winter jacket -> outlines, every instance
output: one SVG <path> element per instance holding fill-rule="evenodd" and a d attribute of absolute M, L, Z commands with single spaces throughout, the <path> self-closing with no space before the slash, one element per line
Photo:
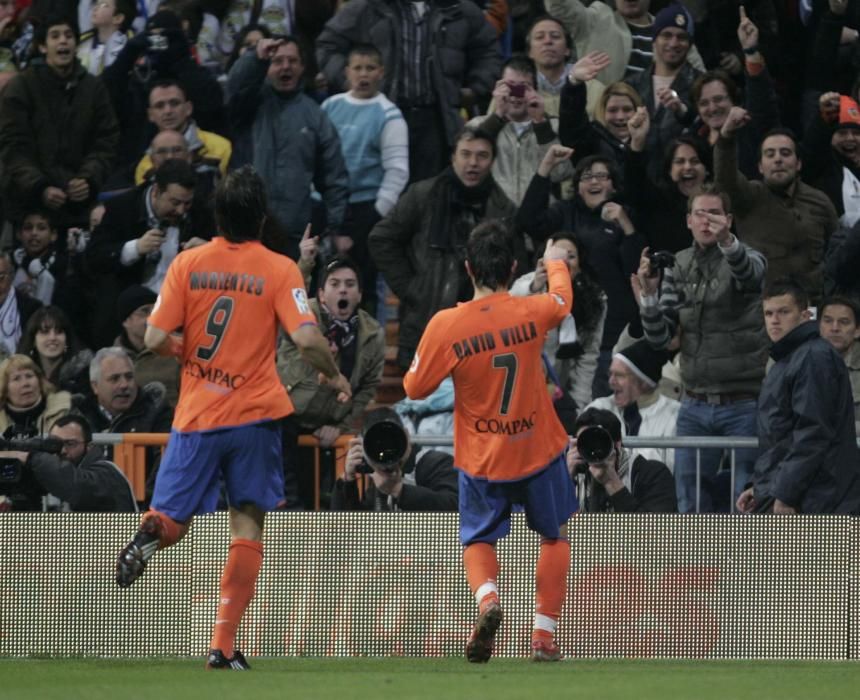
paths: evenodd
<path fill-rule="evenodd" d="M 775 361 L 763 384 L 758 405 L 758 434 L 762 452 L 755 465 L 753 483 L 756 508 L 759 512 L 769 511 L 775 498 L 805 514 L 860 513 L 860 452 L 857 447 L 851 386 L 844 361 L 828 342 L 820 338 L 816 322 L 808 321 L 796 327 L 772 346 L 771 355 Z"/>
<path fill-rule="evenodd" d="M 337 480 L 332 492 L 331 503 L 331 511 L 369 510 L 378 512 L 395 511 L 456 511 L 458 507 L 458 472 L 454 469 L 452 456 L 448 453 L 435 450 L 426 451 L 416 460 L 417 450 L 414 446 L 411 455 L 403 469 L 404 475 L 401 495 L 395 500 L 378 493 L 371 481 L 365 492 L 363 501 L 359 499 L 356 481 Z"/>
<path fill-rule="evenodd" d="M 622 329 L 629 323 L 638 328 L 638 309 L 630 288 L 630 276 L 638 269 L 641 253 L 646 244 L 646 238 L 638 231 L 626 236 L 618 225 L 601 220 L 600 209 L 590 211 L 579 198 L 560 201 L 547 208 L 550 191 L 550 180 L 535 174 L 517 213 L 517 227 L 541 242 L 557 231 L 574 231 L 585 248 L 590 266 L 595 273 L 597 282 L 607 295 L 608 306 L 601 348 L 607 351 L 613 347 Z"/>
<path fill-rule="evenodd" d="M 343 223 L 349 192 L 348 173 L 342 155 L 339 137 L 332 123 L 316 102 L 299 90 L 286 95 L 275 91 L 266 80 L 269 61 L 260 60 L 254 52 L 248 52 L 234 64 L 228 76 L 230 99 L 229 108 L 231 119 L 241 141 L 242 134 L 250 132 L 252 153 L 243 156 L 253 164 L 267 186 L 270 210 L 297 244 L 306 226 L 311 221 L 311 186 L 320 193 L 326 208 L 327 226 L 337 233 Z M 234 165 L 244 165 L 234 158 Z"/>
<path fill-rule="evenodd" d="M 469 120 L 467 126 L 478 128 L 495 138 L 496 154 L 491 171 L 495 181 L 513 203 L 519 205 L 522 201 L 528 186 L 533 176 L 550 146 L 560 142 L 557 135 L 558 119 L 548 118 L 540 124 L 529 124 L 524 131 L 518 132 L 517 127 L 511 122 L 505 122 L 494 114 L 489 114 Z M 550 178 L 555 184 L 571 177 L 573 170 L 569 160 L 553 168 Z"/>
<path fill-rule="evenodd" d="M 166 402 L 164 386 L 157 382 L 151 382 L 142 388 L 138 387 L 137 397 L 126 411 L 110 418 L 102 410 L 95 395 L 78 395 L 73 398 L 73 412 L 86 418 L 91 427 L 93 433 L 105 432 L 114 433 L 170 433 L 173 411 Z"/>
<path fill-rule="evenodd" d="M 825 270 L 828 281 L 833 287 L 832 291 L 839 293 L 860 296 L 860 276 L 858 272 L 860 268 L 860 219 L 851 227 L 840 226 L 830 239 L 827 249 L 825 261 Z"/>
<path fill-rule="evenodd" d="M 650 157 L 648 172 L 652 180 L 656 182 L 660 175 L 660 168 L 669 143 L 683 132 L 685 127 L 692 122 L 695 112 L 692 102 L 692 85 L 701 72 L 685 62 L 669 87 L 676 92 L 688 111 L 682 116 L 661 104 L 655 109 L 654 90 L 652 79 L 654 64 L 650 69 L 629 77 L 625 80 L 639 93 L 649 114 L 651 125 L 647 136 L 645 149 Z"/>
<path fill-rule="evenodd" d="M 761 302 L 761 292 L 767 264 L 762 255 L 735 239 L 729 247 L 723 249 L 718 243 L 702 249 L 698 244 L 678 253 L 674 267 L 664 270 L 659 297 L 643 295 L 641 301 L 642 325 L 646 340 L 657 349 L 667 348 L 679 325 L 681 332 L 680 362 L 684 388 L 697 393 L 742 393 L 757 394 L 765 371 L 767 346 Z"/>
<path fill-rule="evenodd" d="M 368 244 L 374 262 L 401 303 L 401 316 L 399 333 L 399 345 L 411 353 L 416 347 L 426 324 L 436 311 L 454 306 L 457 302 L 472 298 L 472 289 L 464 268 L 466 238 L 455 239 L 449 249 L 434 245 L 434 214 L 451 211 L 451 205 L 443 195 L 446 189 L 442 180 L 448 176 L 443 174 L 417 183 L 410 186 L 386 218 L 376 224 L 369 237 Z M 482 219 L 506 219 L 511 222 L 516 211 L 514 204 L 507 198 L 501 188 L 493 182 L 489 189 Z M 523 249 L 522 237 L 517 237 L 517 247 Z"/>
<path fill-rule="evenodd" d="M 72 405 L 72 396 L 66 391 L 57 391 L 45 394 L 45 407 L 34 426 L 34 436 L 47 435 L 57 420 L 61 417 L 69 413 Z M 0 413 L 0 435 L 4 434 L 7 429 L 14 423 L 4 406 Z"/>
<path fill-rule="evenodd" d="M 49 66 L 39 60 L 11 80 L 3 92 L 0 104 L 0 160 L 2 168 L 1 184 L 6 216 L 14 218 L 35 206 L 42 206 L 42 193 L 49 186 L 65 189 L 70 179 L 83 178 L 89 183 L 91 201 L 95 199 L 111 168 L 119 141 L 119 127 L 106 89 L 99 79 L 89 74 L 78 63 L 70 79 L 63 78 Z M 87 205 L 85 201 L 78 206 L 68 202 L 65 208 L 79 213 L 85 222 Z"/>
<path fill-rule="evenodd" d="M 78 465 L 58 455 L 41 452 L 31 452 L 26 464 L 44 490 L 67 504 L 70 512 L 136 512 L 137 507 L 131 485 L 117 465 L 105 458 L 101 446 L 91 446 Z"/>
<path fill-rule="evenodd" d="M 462 88 L 470 88 L 478 100 L 489 96 L 501 71 L 501 58 L 495 32 L 477 6 L 469 0 L 429 0 L 428 5 L 430 27 L 428 47 L 429 76 L 433 89 L 434 102 L 440 110 L 449 144 L 453 146 L 455 137 L 462 126 L 462 120 L 459 114 Z M 317 62 L 333 91 L 346 90 L 344 70 L 349 49 L 357 43 L 370 43 L 380 50 L 386 71 L 382 91 L 400 107 L 401 103 L 396 94 L 396 78 L 402 67 L 401 28 L 397 6 L 400 0 L 349 0 L 326 24 L 316 41 Z"/>
<path fill-rule="evenodd" d="M 352 390 L 352 397 L 347 403 L 337 402 L 337 391 L 327 385 L 318 383 L 319 371 L 314 368 L 301 356 L 301 352 L 288 336 L 284 336 L 278 348 L 277 357 L 278 373 L 289 394 L 295 410 L 295 415 L 302 429 L 314 430 L 324 425 L 336 426 L 343 432 L 349 431 L 362 416 L 368 403 L 375 397 L 376 389 L 380 382 L 384 366 L 385 340 L 381 326 L 374 318 L 362 310 L 358 310 L 358 318 L 355 361 L 349 380 Z M 312 300 L 308 303 L 319 322 L 321 332 L 325 334 L 330 323 L 328 315 L 322 312 L 318 301 Z"/>
<path fill-rule="evenodd" d="M 594 484 L 594 496 L 584 499 L 584 511 L 590 513 L 608 512 L 621 513 L 666 513 L 677 512 L 677 501 L 674 478 L 665 464 L 656 460 L 649 460 L 640 455 L 633 458 L 631 453 L 631 481 L 630 488 L 625 487 L 609 497 L 601 485 Z"/>
<path fill-rule="evenodd" d="M 768 260 L 767 281 L 792 276 L 811 294 L 814 304 L 820 299 L 823 291 L 823 266 L 825 249 L 828 240 L 838 227 L 837 215 L 833 204 L 825 194 L 797 179 L 792 194 L 773 191 L 763 182 L 751 182 L 739 171 L 736 139 L 719 137 L 714 149 L 715 183 L 728 193 L 731 199 L 739 238 L 746 244 L 761 252 Z"/>

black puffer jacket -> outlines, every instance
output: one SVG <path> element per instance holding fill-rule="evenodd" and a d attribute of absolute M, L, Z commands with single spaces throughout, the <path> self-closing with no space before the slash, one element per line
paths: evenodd
<path fill-rule="evenodd" d="M 847 368 L 843 360 L 828 342 L 820 338 L 816 322 L 809 321 L 798 326 L 772 346 L 771 355 L 775 361 L 763 384 L 759 398 L 758 431 L 762 453 L 756 462 L 753 480 L 756 509 L 761 512 L 769 510 L 776 498 L 804 514 L 860 513 L 860 454 L 857 447 L 852 392 Z"/>
<path fill-rule="evenodd" d="M 437 234 L 434 224 L 446 219 L 455 224 L 458 214 L 453 211 L 445 181 L 449 174 L 443 174 L 411 185 L 386 218 L 376 224 L 368 239 L 369 248 L 377 267 L 401 302 L 401 318 L 399 336 L 399 347 L 414 351 L 427 323 L 435 312 L 471 298 L 472 288 L 464 268 L 466 236 L 462 226 L 452 226 L 451 239 L 446 246 L 436 245 Z M 511 222 L 516 212 L 515 206 L 495 183 L 491 181 L 480 220 L 501 219 Z M 522 237 L 517 235 L 517 248 L 523 251 Z"/>
<path fill-rule="evenodd" d="M 602 205 L 595 210 L 589 209 L 577 195 L 573 200 L 561 200 L 548 207 L 551 184 L 549 179 L 536 174 L 530 184 L 516 217 L 518 229 L 529 234 L 537 241 L 543 241 L 557 231 L 575 232 L 584 247 L 588 262 L 595 274 L 598 284 L 606 294 L 608 302 L 601 349 L 611 350 L 623 329 L 628 323 L 636 334 L 641 327 L 638 308 L 630 287 L 630 276 L 638 269 L 641 253 L 646 244 L 645 236 L 637 232 L 626 236 L 618 225 L 601 220 Z"/>
<path fill-rule="evenodd" d="M 70 179 L 83 177 L 89 184 L 92 201 L 106 179 L 115 156 L 120 136 L 118 124 L 106 89 L 101 80 L 88 74 L 78 63 L 71 78 L 64 78 L 42 61 L 35 62 L 9 82 L 3 93 L 0 105 L 0 159 L 2 163 L 2 188 L 7 217 L 14 217 L 24 213 L 27 208 L 40 205 L 43 191 L 49 186 L 65 189 Z M 82 203 L 76 208 L 83 212 L 85 218 L 87 203 Z"/>

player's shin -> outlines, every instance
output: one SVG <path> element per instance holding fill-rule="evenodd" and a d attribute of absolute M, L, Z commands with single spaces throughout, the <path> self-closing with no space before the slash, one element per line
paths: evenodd
<path fill-rule="evenodd" d="M 567 579 L 570 563 L 570 543 L 562 538 L 554 540 L 541 540 L 540 553 L 536 569 L 536 603 L 534 627 L 532 638 L 532 658 L 539 661 L 557 660 L 561 656 L 553 640 L 563 604 L 567 585 Z"/>
<path fill-rule="evenodd" d="M 234 656 L 234 646 L 236 634 L 243 615 L 253 597 L 256 583 L 262 565 L 263 549 L 261 542 L 237 538 L 232 541 L 227 560 L 221 579 L 220 590 L 220 601 L 211 641 L 210 649 L 219 650 L 229 659 Z"/>

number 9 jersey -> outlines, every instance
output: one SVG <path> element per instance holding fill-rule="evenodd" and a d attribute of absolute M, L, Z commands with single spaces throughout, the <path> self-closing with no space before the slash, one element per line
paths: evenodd
<path fill-rule="evenodd" d="M 304 324 L 318 324 L 308 304 L 301 273 L 291 258 L 268 251 L 258 240 L 234 243 L 218 236 L 212 242 L 179 254 L 170 266 L 148 323 L 166 332 L 180 331 L 183 335 L 182 366 L 180 394 L 172 428 L 181 432 L 202 431 L 240 426 L 283 417 L 293 412 L 293 406 L 277 374 L 275 360 L 278 324 L 290 334 Z"/>
<path fill-rule="evenodd" d="M 426 396 L 448 375 L 452 376 L 455 391 L 454 424 L 455 466 L 472 477 L 494 481 L 516 481 L 540 470 L 563 452 L 567 444 L 567 435 L 556 415 L 547 387 L 541 356 L 546 332 L 559 324 L 570 311 L 573 296 L 569 270 L 563 261 L 548 261 L 549 293 L 526 297 L 513 297 L 505 290 L 440 311 L 431 319 L 423 334 L 411 366 L 404 378 L 404 387 L 408 396 L 414 399 Z"/>

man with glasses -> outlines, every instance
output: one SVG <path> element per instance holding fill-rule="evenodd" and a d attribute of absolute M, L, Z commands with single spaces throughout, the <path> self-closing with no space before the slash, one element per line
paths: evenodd
<path fill-rule="evenodd" d="M 86 419 L 77 415 L 67 415 L 58 419 L 48 434 L 62 444 L 60 453 L 9 451 L 0 451 L 0 459 L 15 459 L 22 462 L 35 479 L 36 483 L 44 490 L 43 509 L 76 512 L 134 512 L 138 510 L 131 485 L 117 465 L 105 458 L 102 448 L 92 443 L 92 431 Z"/>
<path fill-rule="evenodd" d="M 680 325 L 681 374 L 685 391 L 677 420 L 677 436 L 756 436 L 757 397 L 764 377 L 768 349 L 761 304 L 761 294 L 767 263 L 763 255 L 738 240 L 731 232 L 732 213 L 730 197 L 712 185 L 690 198 L 687 222 L 695 243 L 677 254 L 674 265 L 664 270 L 661 284 L 659 270 L 652 266 L 648 247 L 642 253 L 637 279 L 641 291 L 640 310 L 645 340 L 658 349 L 666 349 Z M 752 472 L 757 450 L 736 449 L 734 494 L 720 487 L 726 480 L 719 473 L 723 450 L 702 448 L 699 459 L 694 448 L 676 449 L 674 472 L 680 513 L 725 510 L 733 497 L 738 497 Z"/>
<path fill-rule="evenodd" d="M 179 132 L 185 139 L 186 152 L 191 154 L 190 161 L 199 175 L 214 174 L 216 180 L 225 174 L 232 154 L 232 146 L 229 140 L 215 133 L 200 129 L 192 117 L 194 107 L 182 86 L 174 80 L 162 80 L 154 84 L 150 91 L 147 113 L 149 121 L 158 129 L 159 135 L 167 131 Z M 141 184 L 158 165 L 156 161 L 160 155 L 155 152 L 155 138 L 152 144 L 135 169 L 135 184 Z M 160 158 L 162 162 L 167 158 L 186 158 L 182 153 L 172 153 Z M 167 149 L 176 150 L 179 146 L 173 142 L 159 147 L 163 151 Z"/>

